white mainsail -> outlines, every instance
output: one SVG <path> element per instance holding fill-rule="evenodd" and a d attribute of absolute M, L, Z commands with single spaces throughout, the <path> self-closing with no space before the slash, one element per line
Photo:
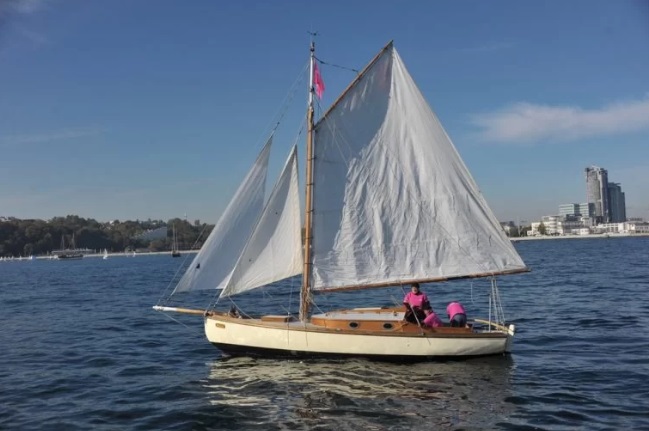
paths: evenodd
<path fill-rule="evenodd" d="M 203 316 L 206 337 L 214 346 L 234 354 L 278 354 L 290 356 L 369 356 L 393 360 L 404 357 L 420 360 L 432 357 L 502 355 L 511 351 L 515 325 L 505 325 L 495 278 L 491 284 L 489 321 L 475 318 L 474 325 L 463 328 L 426 328 L 403 320 L 404 314 L 397 309 L 365 308 L 309 315 L 313 289 L 352 289 L 420 281 L 438 281 L 450 278 L 488 276 L 527 270 L 481 195 L 455 148 L 412 80 L 390 42 L 360 75 L 313 129 L 313 84 L 307 113 L 308 131 L 304 243 L 302 247 L 296 147 L 291 152 L 266 206 L 258 205 L 257 217 L 245 235 L 233 221 L 242 209 L 253 215 L 251 198 L 264 199 L 251 191 L 264 180 L 269 154 L 261 155 L 264 179 L 252 170 L 184 278 L 190 286 L 224 287 L 221 296 L 231 296 L 305 271 L 300 293 L 300 322 L 294 321 L 290 315 L 238 318 L 233 313 L 157 305 L 153 309 Z M 199 264 L 217 266 L 219 272 L 203 278 Z M 312 41 L 310 61 L 312 83 L 315 66 L 315 47 Z M 233 229 L 237 237 L 228 236 L 228 229 Z"/>
<path fill-rule="evenodd" d="M 215 226 L 202 247 L 178 283 L 173 293 L 192 290 L 200 290 L 222 288 L 227 284 L 230 275 L 263 208 L 269 155 L 272 142 L 272 136 L 267 142 L 221 217 Z"/>
<path fill-rule="evenodd" d="M 439 121 L 412 79 L 391 43 L 359 80 L 343 96 L 315 127 L 315 140 L 313 246 L 312 288 L 316 290 L 394 284 L 405 281 L 428 280 L 525 270 L 525 265 L 506 236 Z"/>
<path fill-rule="evenodd" d="M 230 296 L 302 273 L 301 226 L 299 195 L 297 157 L 296 147 L 294 146 L 273 190 L 267 204 L 234 269 L 227 285 L 221 293 L 221 297 Z"/>

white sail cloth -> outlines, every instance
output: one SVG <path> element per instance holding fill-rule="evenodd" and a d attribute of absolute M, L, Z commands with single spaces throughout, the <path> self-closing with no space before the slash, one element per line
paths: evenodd
<path fill-rule="evenodd" d="M 199 290 L 223 288 L 227 284 L 232 271 L 263 208 L 269 157 L 272 140 L 271 136 L 258 156 L 255 162 L 202 247 L 178 283 L 173 293 L 192 290 Z"/>
<path fill-rule="evenodd" d="M 315 127 L 314 207 L 312 260 L 313 264 L 312 289 L 323 289 L 395 283 L 405 281 L 464 276 L 524 269 L 525 265 L 502 230 L 448 136 L 406 69 L 395 49 L 390 45 L 369 69 Z"/>
<path fill-rule="evenodd" d="M 299 195 L 297 157 L 296 147 L 294 146 L 273 190 L 267 204 L 234 269 L 227 285 L 221 293 L 221 297 L 231 296 L 302 273 L 303 260 L 301 246 L 301 221 Z"/>

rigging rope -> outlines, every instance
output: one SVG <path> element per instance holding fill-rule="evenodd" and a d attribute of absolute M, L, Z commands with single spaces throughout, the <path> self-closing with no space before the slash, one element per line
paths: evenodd
<path fill-rule="evenodd" d="M 309 67 L 309 62 L 307 61 L 300 71 L 297 77 L 292 84 L 275 114 L 272 118 L 269 124 L 264 130 L 267 130 L 271 124 L 275 123 L 270 133 L 271 137 L 279 126 L 287 112 L 288 108 L 295 96 L 298 86 L 305 78 L 306 72 Z M 263 132 L 258 141 L 261 141 L 266 132 Z M 265 139 L 261 144 L 264 145 L 266 141 Z"/>
<path fill-rule="evenodd" d="M 217 290 L 214 296 L 207 309 L 214 309 L 219 302 L 221 293 L 222 291 L 217 289 Z M 306 119 L 300 123 L 294 142 L 296 144 L 298 141 L 303 131 L 304 131 Z M 239 308 L 237 305 L 232 299 L 231 297 L 228 297 L 230 301 L 238 310 Z M 264 293 L 267 294 L 267 293 L 264 288 Z"/>
<path fill-rule="evenodd" d="M 170 315 L 166 313 L 161 313 L 173 321 L 183 326 L 187 329 L 193 332 L 195 331 L 195 329 L 174 318 Z"/>
<path fill-rule="evenodd" d="M 326 62 L 322 60 L 317 57 L 314 57 L 320 64 L 338 68 L 354 72 L 359 75 L 360 71 L 360 70 L 348 67 Z"/>
<path fill-rule="evenodd" d="M 174 291 L 167 295 L 167 293 L 171 287 L 174 283 L 180 272 L 189 258 L 189 254 L 185 254 L 181 264 L 179 265 L 167 286 L 163 291 L 156 305 L 167 304 L 170 300 Z M 197 237 L 194 243 L 189 250 L 194 250 L 197 245 L 199 241 L 203 236 L 205 232 L 207 227 L 207 223 L 203 224 L 203 228 Z"/>
<path fill-rule="evenodd" d="M 502 303 L 500 298 L 500 294 L 499 290 L 497 286 L 497 281 L 496 277 L 492 277 L 492 283 L 494 290 L 494 291 L 496 297 L 496 301 L 495 306 L 496 304 L 499 319 L 500 319 L 498 323 L 502 324 L 504 325 L 506 321 L 504 311 L 502 307 Z"/>
<path fill-rule="evenodd" d="M 281 103 L 278 109 L 273 116 L 268 126 L 263 129 L 266 130 L 274 123 L 274 125 L 271 130 L 270 137 L 274 134 L 288 111 L 288 108 L 295 97 L 299 85 L 305 78 L 306 72 L 309 67 L 309 61 L 307 61 L 298 74 Z M 175 288 L 169 293 L 170 288 L 175 284 L 181 270 L 189 257 L 187 254 L 184 260 L 179 266 L 158 300 L 157 305 L 166 304 L 170 301 L 174 293 Z M 192 247 L 194 249 L 205 232 L 207 225 L 206 223 Z M 212 302 L 211 306 L 218 304 L 218 296 Z M 301 125 L 298 134 L 298 138 L 302 131 L 303 125 Z M 264 132 L 258 140 L 259 142 L 266 132 Z M 262 144 L 267 143 L 265 139 Z"/>

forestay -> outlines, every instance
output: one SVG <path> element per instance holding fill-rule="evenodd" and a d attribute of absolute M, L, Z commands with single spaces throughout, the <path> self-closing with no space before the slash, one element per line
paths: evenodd
<path fill-rule="evenodd" d="M 350 288 L 358 286 L 395 284 L 406 281 L 524 271 L 525 265 L 502 230 L 448 136 L 406 69 L 395 49 L 390 44 L 377 59 L 315 127 L 315 139 L 313 250 L 312 289 Z"/>
<path fill-rule="evenodd" d="M 173 293 L 191 290 L 215 289 L 225 287 L 240 254 L 263 208 L 265 189 L 270 149 L 272 144 L 272 136 L 267 142 L 241 184 L 221 217 L 187 270 L 180 280 Z"/>
<path fill-rule="evenodd" d="M 301 221 L 299 197 L 297 157 L 296 147 L 294 146 L 273 190 L 261 216 L 250 237 L 234 269 L 227 285 L 221 293 L 221 297 L 230 296 L 299 274 L 302 270 L 301 229 Z"/>

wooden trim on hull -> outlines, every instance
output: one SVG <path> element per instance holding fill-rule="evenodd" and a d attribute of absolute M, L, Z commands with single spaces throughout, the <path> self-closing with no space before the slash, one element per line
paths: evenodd
<path fill-rule="evenodd" d="M 407 363 L 456 360 L 465 360 L 484 357 L 504 356 L 509 356 L 510 352 L 457 356 L 434 356 L 402 355 L 382 355 L 360 354 L 320 353 L 301 351 L 290 351 L 279 349 L 262 348 L 221 343 L 212 342 L 211 344 L 228 356 L 242 356 L 260 358 L 299 359 L 342 359 L 357 358 L 385 362 Z"/>
<path fill-rule="evenodd" d="M 304 355 L 318 357 L 395 357 L 410 356 L 425 359 L 432 357 L 444 357 L 482 356 L 500 354 L 510 350 L 513 335 L 499 331 L 481 332 L 463 328 L 439 328 L 424 330 L 415 325 L 410 325 L 411 330 L 404 331 L 396 328 L 389 330 L 371 330 L 328 328 L 319 326 L 306 322 L 270 322 L 257 319 L 240 319 L 213 313 L 205 317 L 204 324 L 206 337 L 210 343 L 222 346 L 236 346 L 228 348 L 247 352 L 261 350 L 277 350 L 288 356 L 292 356 L 294 352 Z"/>
<path fill-rule="evenodd" d="M 327 324 L 319 319 L 312 319 L 318 324 L 303 324 L 297 321 L 292 323 L 268 320 L 263 317 L 259 319 L 242 319 L 212 312 L 205 319 L 216 321 L 217 326 L 231 323 L 262 328 L 269 328 L 280 329 L 293 332 L 327 333 L 366 336 L 370 335 L 379 336 L 429 338 L 507 338 L 506 334 L 502 332 L 485 332 L 477 333 L 468 328 L 441 327 L 424 329 L 414 324 L 394 322 L 396 327 L 392 331 L 385 330 L 381 331 L 377 326 L 384 321 L 369 321 L 370 326 L 368 330 L 358 329 L 344 329 L 343 326 L 348 325 L 348 321 L 332 320 Z"/>

